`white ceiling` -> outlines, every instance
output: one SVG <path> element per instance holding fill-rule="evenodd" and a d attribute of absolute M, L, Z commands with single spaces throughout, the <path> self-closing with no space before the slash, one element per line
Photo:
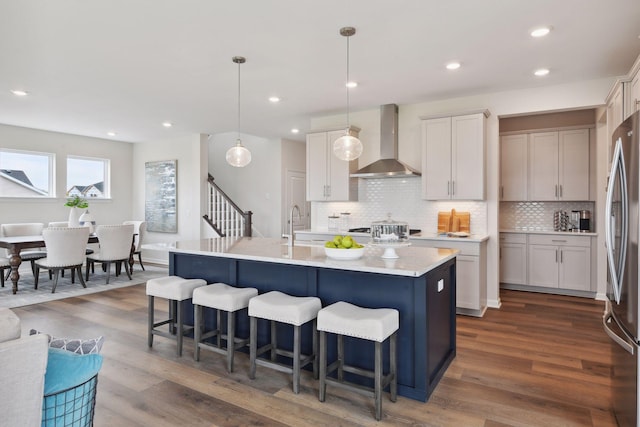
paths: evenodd
<path fill-rule="evenodd" d="M 625 75 L 640 52 L 640 0 L 143 0 L 0 0 L 0 123 L 132 142 L 151 141 L 188 133 L 223 133 L 237 130 L 237 65 L 230 59 L 238 54 L 248 59 L 242 67 L 242 132 L 268 138 L 303 139 L 312 116 L 346 112 L 346 39 L 338 34 L 342 26 L 354 26 L 358 33 L 350 39 L 351 79 L 359 82 L 359 87 L 350 92 L 352 110 L 373 108 L 385 103 L 413 103 L 464 95 Z M 554 29 L 546 38 L 534 39 L 529 36 L 531 28 L 550 24 Z M 453 73 L 443 67 L 449 60 L 459 60 L 463 67 Z M 533 70 L 546 66 L 552 72 L 544 78 L 533 77 Z M 10 89 L 28 90 L 28 97 L 14 97 Z M 267 101 L 272 94 L 283 98 L 278 105 Z M 160 124 L 168 120 L 175 125 L 168 130 Z M 297 137 L 289 132 L 294 126 L 302 131 Z M 107 131 L 118 132 L 112 139 L 106 135 Z"/>

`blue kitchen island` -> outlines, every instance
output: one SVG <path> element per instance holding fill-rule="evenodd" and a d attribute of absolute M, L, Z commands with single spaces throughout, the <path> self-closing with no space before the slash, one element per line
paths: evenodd
<path fill-rule="evenodd" d="M 233 286 L 256 287 L 260 293 L 276 290 L 295 296 L 318 296 L 324 307 L 338 301 L 346 301 L 360 306 L 372 308 L 396 308 L 400 314 L 400 328 L 398 334 L 398 393 L 403 396 L 426 402 L 456 354 L 456 250 L 414 247 L 397 248 L 398 259 L 382 259 L 383 248 L 367 246 L 364 257 L 354 260 L 334 260 L 326 257 L 323 246 L 311 245 L 288 246 L 284 240 L 265 238 L 226 237 L 176 243 L 169 253 L 169 273 L 187 278 L 201 278 L 209 283 L 223 282 Z M 367 369 L 373 369 L 373 342 L 345 338 L 347 363 Z M 283 348 L 291 349 L 292 333 L 289 325 L 278 325 L 278 342 Z M 249 326 L 246 316 L 238 316 L 237 336 L 249 336 Z M 267 322 L 259 322 L 258 341 L 260 346 L 266 343 L 269 335 Z M 303 353 L 311 351 L 311 326 L 303 328 Z M 208 328 L 214 328 L 216 321 L 213 310 L 207 310 L 205 321 Z M 193 306 L 187 301 L 185 320 L 188 324 L 193 322 Z M 335 358 L 335 342 L 329 339 L 329 361 Z M 388 343 L 384 353 L 385 367 L 388 362 Z"/>

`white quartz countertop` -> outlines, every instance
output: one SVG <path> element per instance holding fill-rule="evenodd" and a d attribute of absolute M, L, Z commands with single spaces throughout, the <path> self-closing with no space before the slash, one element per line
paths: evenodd
<path fill-rule="evenodd" d="M 408 246 L 396 248 L 399 259 L 382 259 L 383 248 L 371 245 L 366 245 L 364 257 L 354 260 L 336 260 L 326 257 L 323 244 L 311 242 L 297 241 L 293 247 L 288 247 L 286 239 L 263 238 L 253 237 L 226 237 L 177 242 L 170 252 L 203 255 L 305 266 L 417 277 L 422 275 L 455 257 L 458 251 L 451 249 L 428 248 Z"/>
<path fill-rule="evenodd" d="M 508 233 L 531 234 L 535 234 L 558 235 L 584 236 L 597 236 L 598 234 L 594 232 L 576 232 L 568 231 L 564 232 L 560 231 L 536 230 L 512 229 L 500 229 L 499 232 L 502 233 Z"/>
<path fill-rule="evenodd" d="M 481 234 L 472 234 L 467 237 L 452 237 L 445 235 L 439 235 L 436 233 L 421 232 L 421 233 L 411 235 L 408 241 L 415 240 L 433 240 L 470 242 L 479 243 L 488 240 L 489 236 Z M 307 235 L 312 236 L 321 235 L 325 235 L 348 234 L 355 238 L 360 243 L 367 243 L 371 237 L 369 233 L 347 232 L 348 233 L 335 232 L 326 230 L 313 230 L 309 229 L 307 230 L 299 230 L 295 232 L 298 235 Z"/>

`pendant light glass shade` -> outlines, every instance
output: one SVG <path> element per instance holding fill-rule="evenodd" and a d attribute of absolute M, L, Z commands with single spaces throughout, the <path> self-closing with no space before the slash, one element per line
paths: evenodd
<path fill-rule="evenodd" d="M 344 136 L 340 137 L 333 142 L 333 151 L 337 158 L 346 161 L 356 160 L 362 154 L 363 148 L 361 141 L 357 137 L 350 135 L 349 106 L 349 86 L 346 87 L 347 109 L 347 128 Z M 346 71 L 347 69 L 346 82 L 350 82 L 349 77 L 349 37 L 355 34 L 356 30 L 352 27 L 344 27 L 339 30 L 341 35 L 347 38 Z"/>
<path fill-rule="evenodd" d="M 226 153 L 226 160 L 229 165 L 236 167 L 243 167 L 248 165 L 251 161 L 251 152 L 246 148 L 242 144 L 240 139 L 238 139 L 235 146 L 229 149 Z"/>
<path fill-rule="evenodd" d="M 240 56 L 236 56 L 231 59 L 234 63 L 238 64 L 238 104 L 237 123 L 238 135 L 236 145 L 228 150 L 226 153 L 226 160 L 229 165 L 236 167 L 246 167 L 251 161 L 251 152 L 245 147 L 242 144 L 240 136 L 240 90 L 241 86 L 240 75 L 240 65 L 246 61 L 246 58 Z"/>
<path fill-rule="evenodd" d="M 357 138 L 350 135 L 347 130 L 345 135 L 339 138 L 334 141 L 333 148 L 334 153 L 338 158 L 342 160 L 349 161 L 357 159 L 362 154 L 363 148 L 361 141 Z"/>

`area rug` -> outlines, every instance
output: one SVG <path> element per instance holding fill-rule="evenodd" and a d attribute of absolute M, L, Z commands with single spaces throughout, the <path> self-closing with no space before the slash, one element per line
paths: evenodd
<path fill-rule="evenodd" d="M 41 270 L 38 290 L 34 289 L 34 278 L 30 268 L 21 266 L 17 294 L 12 294 L 12 284 L 10 280 L 5 281 L 5 287 L 0 289 L 0 307 L 13 308 L 99 292 L 146 283 L 147 280 L 168 275 L 168 267 L 145 265 L 146 271 L 142 271 L 137 263 L 135 267 L 130 281 L 124 271 L 116 278 L 113 265 L 109 285 L 106 284 L 106 273 L 102 271 L 98 263 L 94 273 L 90 274 L 90 280 L 86 282 L 87 288 L 83 288 L 77 278 L 75 284 L 71 284 L 70 271 L 65 271 L 65 277 L 59 277 L 56 293 L 52 293 L 53 281 L 48 279 L 48 274 L 45 270 Z"/>

